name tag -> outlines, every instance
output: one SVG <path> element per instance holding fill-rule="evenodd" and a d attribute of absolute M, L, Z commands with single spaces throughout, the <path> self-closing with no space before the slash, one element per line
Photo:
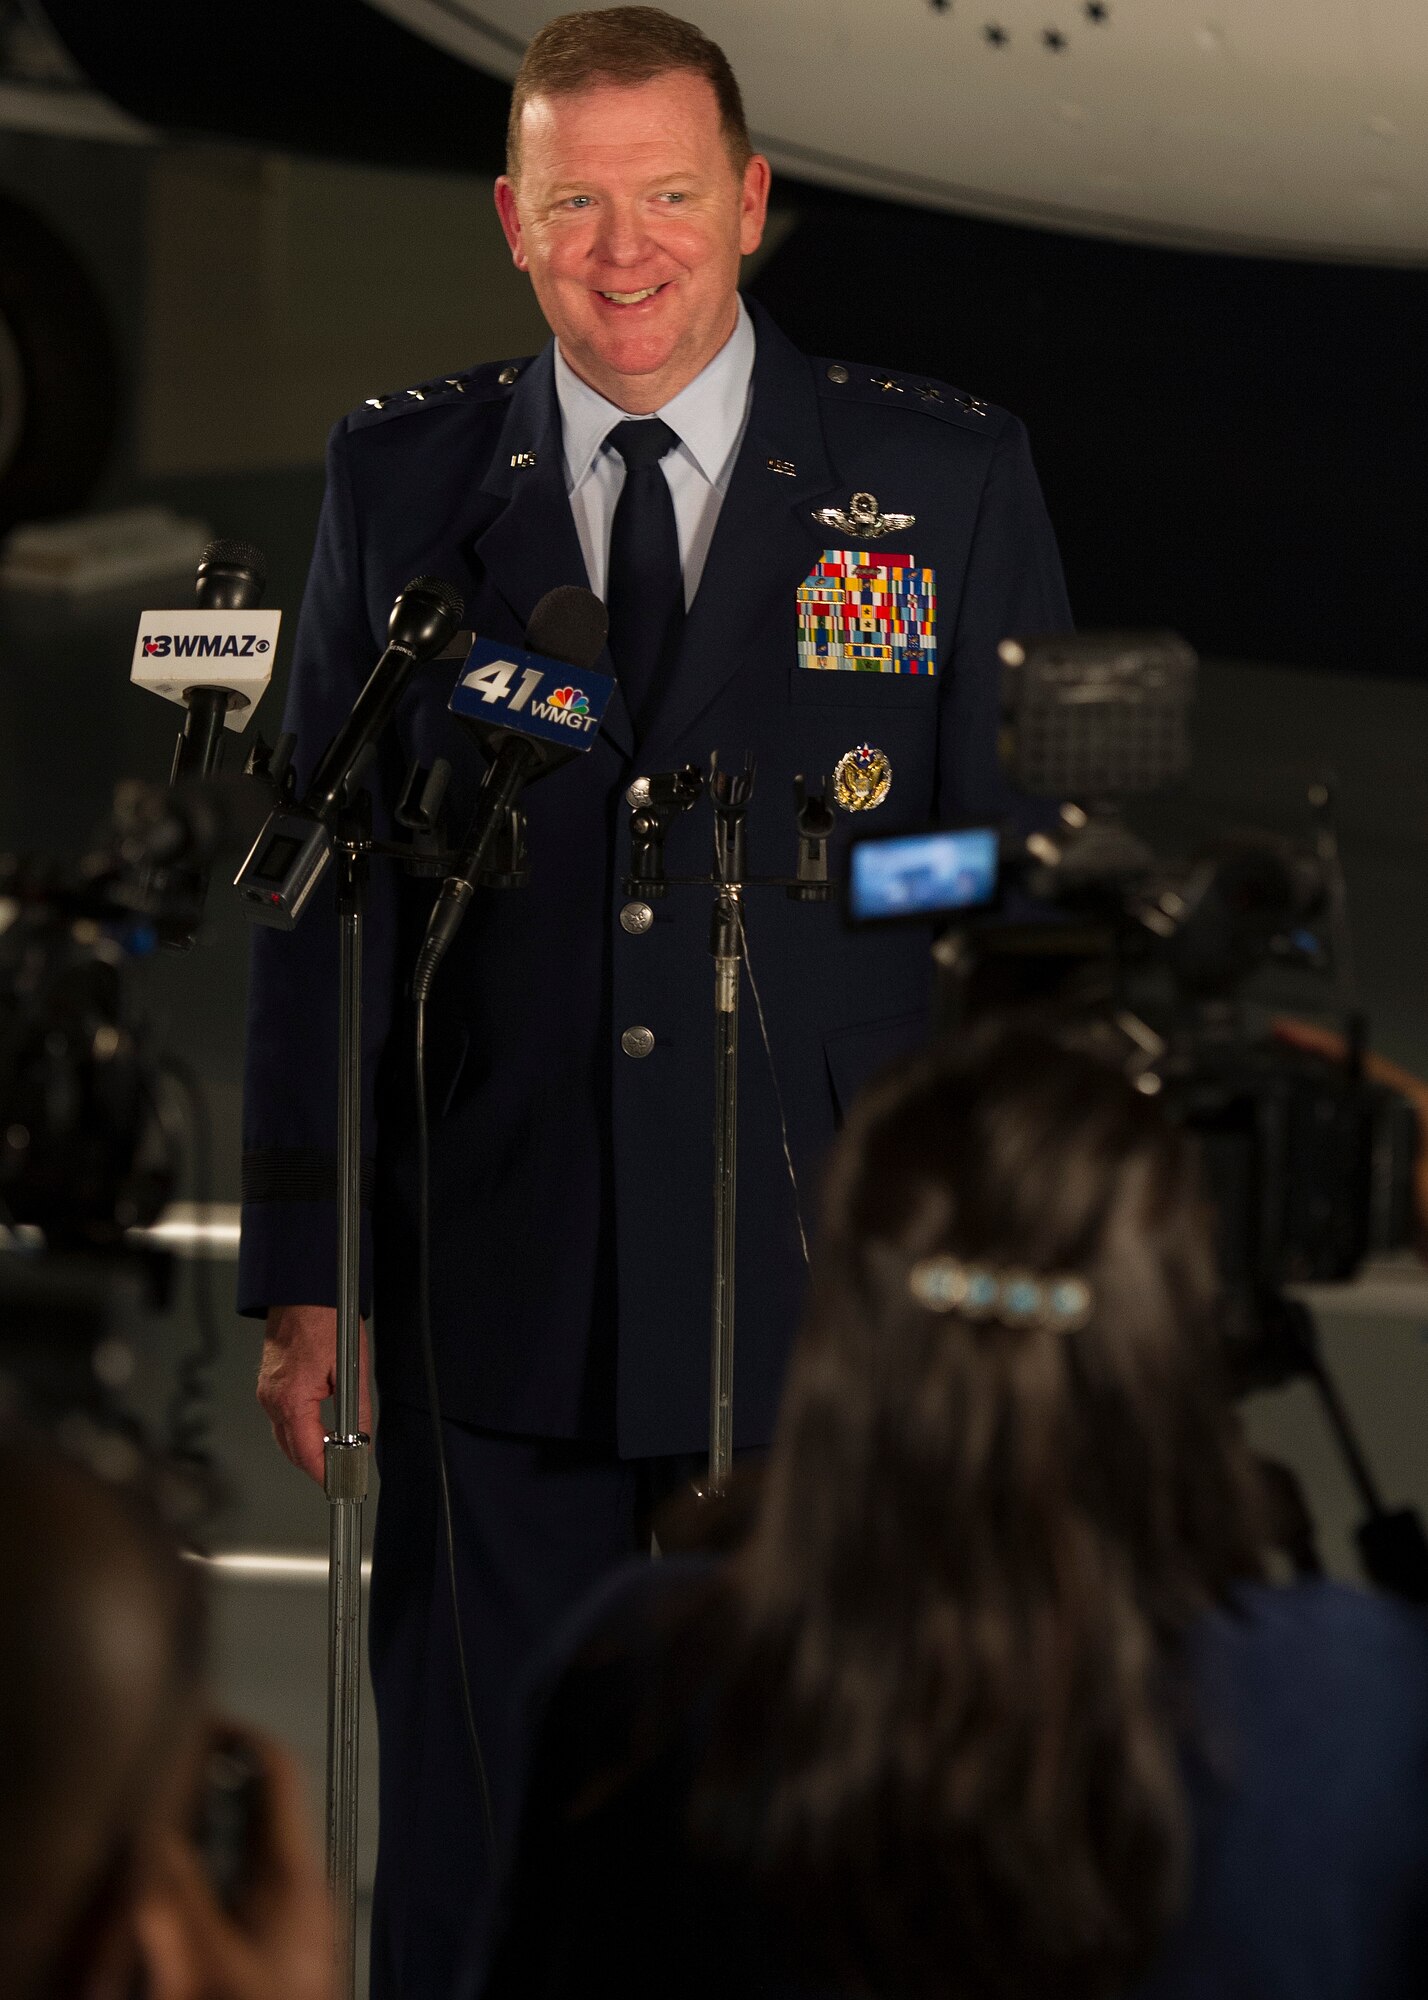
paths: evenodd
<path fill-rule="evenodd" d="M 829 548 L 797 591 L 799 668 L 814 670 L 868 672 L 930 676 L 935 674 L 935 570 L 918 565 L 912 555 Z"/>

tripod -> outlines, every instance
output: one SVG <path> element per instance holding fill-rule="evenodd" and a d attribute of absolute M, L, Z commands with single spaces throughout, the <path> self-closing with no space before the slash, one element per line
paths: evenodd
<path fill-rule="evenodd" d="M 1324 1360 L 1318 1327 L 1309 1306 L 1272 1289 L 1250 1303 L 1251 1331 L 1230 1343 L 1232 1379 L 1237 1392 L 1280 1386 L 1296 1378 L 1308 1381 L 1315 1391 L 1351 1481 L 1365 1510 L 1354 1536 L 1364 1573 L 1377 1587 L 1414 1603 L 1428 1603 L 1428 1537 L 1419 1514 L 1411 1508 L 1387 1509 L 1336 1383 Z M 1287 1553 L 1301 1574 L 1317 1571 L 1311 1532 L 1296 1536 Z M 1288 1487 L 1289 1508 L 1297 1520 L 1308 1521 L 1308 1514 L 1294 1482 L 1281 1472 Z"/>

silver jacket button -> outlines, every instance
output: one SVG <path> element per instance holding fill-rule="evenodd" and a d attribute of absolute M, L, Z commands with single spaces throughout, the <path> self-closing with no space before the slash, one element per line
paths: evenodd
<path fill-rule="evenodd" d="M 827 378 L 836 384 L 845 384 L 849 379 L 849 371 L 845 365 L 840 363 L 833 363 L 827 368 Z"/>
<path fill-rule="evenodd" d="M 621 1037 L 621 1047 L 625 1054 L 631 1058 L 642 1059 L 651 1054 L 655 1045 L 655 1037 L 653 1031 L 644 1026 L 634 1026 L 625 1030 Z"/>
<path fill-rule="evenodd" d="M 500 385 L 509 386 L 515 382 L 520 372 L 517 367 L 508 365 L 501 370 L 497 378 Z"/>
<path fill-rule="evenodd" d="M 626 802 L 633 808 L 648 804 L 650 797 L 650 782 L 648 776 L 639 776 L 631 783 L 626 792 Z"/>
<path fill-rule="evenodd" d="M 625 903 L 619 913 L 619 920 L 623 929 L 632 936 L 642 935 L 650 929 L 654 920 L 654 914 L 651 906 L 647 902 L 635 900 Z"/>

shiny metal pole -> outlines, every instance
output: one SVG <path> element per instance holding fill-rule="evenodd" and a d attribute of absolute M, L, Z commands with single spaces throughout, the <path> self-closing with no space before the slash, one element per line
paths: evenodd
<path fill-rule="evenodd" d="M 742 917 L 740 885 L 729 884 L 719 890 L 714 913 L 716 1062 L 714 1142 L 714 1260 L 711 1309 L 709 1496 L 722 1495 L 727 1488 L 732 1468 L 738 1122 L 738 1053 Z"/>
<path fill-rule="evenodd" d="M 710 1442 L 706 1497 L 715 1500 L 727 1491 L 732 1469 L 736 1247 L 739 1001 L 744 944 L 742 894 L 745 871 L 745 820 L 754 785 L 755 763 L 747 755 L 742 772 L 722 769 L 717 754 L 710 759 L 709 790 L 715 813 L 714 872 L 716 891 L 711 927 L 711 950 L 715 963 L 715 1020 L 714 1227 L 710 1373 Z"/>
<path fill-rule="evenodd" d="M 362 1517 L 369 1472 L 369 1438 L 360 1431 L 361 1119 L 362 1097 L 362 951 L 366 856 L 362 836 L 342 844 L 343 877 L 338 899 L 340 934 L 339 999 L 339 1253 L 334 1431 L 325 1440 L 324 1484 L 329 1506 L 329 1693 L 327 1751 L 327 1847 L 329 1880 L 335 1907 L 335 1967 L 337 2000 L 353 2000 L 356 1974 L 356 1887 L 361 1661 Z"/>

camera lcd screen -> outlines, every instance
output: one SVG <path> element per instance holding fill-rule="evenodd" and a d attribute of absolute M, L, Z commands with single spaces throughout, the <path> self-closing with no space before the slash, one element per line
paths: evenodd
<path fill-rule="evenodd" d="M 854 842 L 850 855 L 849 914 L 856 922 L 931 915 L 987 905 L 996 894 L 1000 840 L 996 829 L 979 827 L 945 830 Z"/>
<path fill-rule="evenodd" d="M 289 834 L 280 833 L 273 836 L 256 863 L 254 872 L 257 876 L 273 880 L 282 880 L 305 844 L 301 839 Z"/>

